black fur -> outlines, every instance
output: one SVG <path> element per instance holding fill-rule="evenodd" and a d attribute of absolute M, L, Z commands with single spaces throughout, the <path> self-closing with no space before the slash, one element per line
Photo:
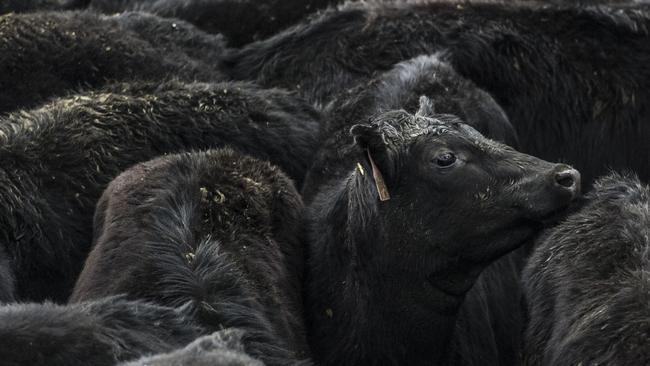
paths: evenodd
<path fill-rule="evenodd" d="M 15 280 L 14 275 L 10 261 L 10 259 L 7 255 L 4 247 L 0 246 L 0 304 L 5 303 L 14 302 L 15 284 Z"/>
<path fill-rule="evenodd" d="M 144 14 L 126 14 L 115 17 L 104 17 L 87 13 L 59 12 L 28 14 L 8 14 L 0 17 L 0 114 L 18 109 L 33 107 L 52 97 L 65 95 L 84 87 L 99 87 L 113 81 L 160 80 L 172 77 L 189 81 L 217 81 L 223 79 L 222 73 L 217 70 L 215 58 L 221 53 L 224 45 L 221 37 L 206 34 L 182 21 L 175 22 Z"/>
<path fill-rule="evenodd" d="M 162 51 L 166 59 L 174 65 L 178 65 L 180 75 L 173 74 L 176 79 L 187 73 L 188 78 L 216 81 L 221 78 L 225 78 L 214 65 L 224 53 L 225 41 L 221 35 L 210 34 L 199 30 L 191 24 L 182 20 L 165 18 L 142 12 L 125 12 L 108 17 L 101 17 L 106 22 L 114 21 L 122 30 L 135 33 L 140 39 L 149 43 L 154 47 Z"/>
<path fill-rule="evenodd" d="M 79 0 L 2 0 L 0 3 L 0 15 L 13 12 L 17 13 L 50 10 L 61 10 L 74 9 L 83 5 L 79 3 Z"/>
<path fill-rule="evenodd" d="M 344 0 L 306 0 L 296 3 L 288 1 L 268 0 L 254 1 L 244 0 L 49 0 L 4 0 L 0 5 L 0 14 L 12 12 L 24 12 L 50 10 L 70 10 L 87 8 L 106 13 L 114 13 L 137 10 L 152 12 L 167 17 L 176 17 L 192 21 L 202 28 L 210 32 L 227 34 L 233 41 L 232 46 L 238 46 L 273 35 L 304 18 L 317 10 L 342 3 Z M 579 6 L 602 5 L 640 8 L 648 5 L 647 0 L 486 0 L 451 0 L 447 2 L 465 4 L 473 2 L 502 4 L 513 3 L 552 4 L 558 6 Z M 377 3 L 388 2 L 392 0 L 364 0 Z"/>
<path fill-rule="evenodd" d="M 627 7 L 640 8 L 647 9 L 647 6 L 650 5 L 647 0 L 542 0 L 541 3 L 546 4 L 551 4 L 559 6 L 582 6 L 605 5 L 615 7 Z"/>
<path fill-rule="evenodd" d="M 458 73 L 492 95 L 505 111 L 516 130 L 523 151 L 552 161 L 561 160 L 576 166 L 583 173 L 585 184 L 611 167 L 634 170 L 643 181 L 650 181 L 650 146 L 647 142 L 650 135 L 650 89 L 650 18 L 646 12 L 629 7 L 558 7 L 535 4 L 478 4 L 426 1 L 412 4 L 381 5 L 361 2 L 325 12 L 320 16 L 266 40 L 250 44 L 228 56 L 226 64 L 234 78 L 258 80 L 263 85 L 296 88 L 312 102 L 327 103 L 341 90 L 366 81 L 377 72 L 388 70 L 397 62 L 423 54 L 446 50 L 451 64 Z"/>
<path fill-rule="evenodd" d="M 306 354 L 302 314 L 301 285 L 303 258 L 301 239 L 302 202 L 291 181 L 278 169 L 267 163 L 227 150 L 213 150 L 203 153 L 188 153 L 163 157 L 131 168 L 114 180 L 100 199 L 95 219 L 96 241 L 73 293 L 71 301 L 82 301 L 112 294 L 126 294 L 129 298 L 150 300 L 170 307 L 190 302 L 197 315 L 197 322 L 212 332 L 229 326 L 240 328 L 248 334 L 245 343 L 247 353 L 271 366 L 289 364 Z"/>
<path fill-rule="evenodd" d="M 360 121 L 376 114 L 397 109 L 403 109 L 411 113 L 416 113 L 419 107 L 419 98 L 423 95 L 429 97 L 436 113 L 451 114 L 456 115 L 483 134 L 493 139 L 517 147 L 517 136 L 505 113 L 489 94 L 478 88 L 470 81 L 459 76 L 447 61 L 444 53 L 435 55 L 423 55 L 396 64 L 393 68 L 370 81 L 342 93 L 329 105 L 330 121 L 328 134 L 353 121 Z"/>
<path fill-rule="evenodd" d="M 299 183 L 310 162 L 318 132 L 317 114 L 312 109 L 285 92 L 277 90 L 260 90 L 248 84 L 237 83 L 205 84 L 200 83 L 188 84 L 172 82 L 160 85 L 138 84 L 113 86 L 113 92 L 98 91 L 55 101 L 40 109 L 12 114 L 0 120 L 0 228 L 0 240 L 11 260 L 16 279 L 17 298 L 39 300 L 47 298 L 65 301 L 91 244 L 92 217 L 97 199 L 110 180 L 131 165 L 167 153 L 229 145 L 253 156 L 269 160 L 278 165 Z"/>
<path fill-rule="evenodd" d="M 566 206 L 576 195 L 580 177 L 565 165 L 549 163 L 517 152 L 506 146 L 487 139 L 452 115 L 430 115 L 431 102 L 424 98 L 415 116 L 403 111 L 390 111 L 371 119 L 371 125 L 354 125 L 350 131 L 354 138 L 346 136 L 330 147 L 341 151 L 332 170 L 333 180 L 321 186 L 309 208 L 307 303 L 309 337 L 316 362 L 325 365 L 405 365 L 456 364 L 463 355 L 453 354 L 454 344 L 464 341 L 454 339 L 458 313 L 467 292 L 485 267 L 503 255 L 516 248 L 537 232 L 540 220 Z M 388 201 L 379 202 L 370 156 L 382 174 L 391 197 Z M 554 182 L 561 171 L 573 173 L 573 185 L 569 188 Z M 452 153 L 457 159 L 450 165 L 441 166 L 440 160 Z"/>
<path fill-rule="evenodd" d="M 229 45 L 237 47 L 253 41 L 266 38 L 298 22 L 311 13 L 328 6 L 342 2 L 344 0 L 89 0 L 89 9 L 106 13 L 113 13 L 128 10 L 135 10 L 149 12 L 160 16 L 179 18 L 192 23 L 202 30 L 212 33 L 221 33 L 227 37 Z"/>
<path fill-rule="evenodd" d="M 143 358 L 137 361 L 126 363 L 119 366 L 178 366 L 182 365 L 191 366 L 263 366 L 263 363 L 246 355 L 242 341 L 245 333 L 237 329 L 228 329 L 199 338 L 184 348 L 165 354 L 157 355 Z"/>
<path fill-rule="evenodd" d="M 450 347 L 451 359 L 449 364 L 469 366 L 498 365 L 522 365 L 523 357 L 523 337 L 526 325 L 526 310 L 523 300 L 523 291 L 520 284 L 521 272 L 528 254 L 530 243 L 525 245 L 491 264 L 480 274 L 474 285 L 468 292 L 458 312 L 454 336 Z"/>
<path fill-rule="evenodd" d="M 137 358 L 147 354 L 165 352 L 185 345 L 197 337 L 201 330 L 193 324 L 188 309 L 174 309 L 137 301 L 128 301 L 120 297 L 113 297 L 91 302 L 62 306 L 49 303 L 39 304 L 14 304 L 0 307 L 0 363 L 4 366 L 104 366 L 113 366 L 117 362 Z"/>
<path fill-rule="evenodd" d="M 598 180 L 588 198 L 586 206 L 549 232 L 541 239 L 524 272 L 524 279 L 527 301 L 530 311 L 530 321 L 526 337 L 526 365 L 647 365 L 650 361 L 650 243 L 650 187 L 641 183 L 635 178 L 613 174 Z"/>

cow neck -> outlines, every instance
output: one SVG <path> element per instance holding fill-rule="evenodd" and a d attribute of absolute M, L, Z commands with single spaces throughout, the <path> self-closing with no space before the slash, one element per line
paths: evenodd
<path fill-rule="evenodd" d="M 307 297 L 310 326 L 310 340 L 316 356 L 322 363 L 343 365 L 384 364 L 386 360 L 393 360 L 397 365 L 405 362 L 429 364 L 444 360 L 452 336 L 458 310 L 463 300 L 462 296 L 454 297 L 431 286 L 425 274 L 406 271 L 388 273 L 377 267 L 379 251 L 387 247 L 391 239 L 386 226 L 379 213 L 386 201 L 380 203 L 369 165 L 365 164 L 349 175 L 336 189 L 336 194 L 318 198 L 313 204 L 322 211 L 315 213 L 316 220 L 311 222 L 312 227 Z M 415 235 L 412 241 L 426 240 Z"/>

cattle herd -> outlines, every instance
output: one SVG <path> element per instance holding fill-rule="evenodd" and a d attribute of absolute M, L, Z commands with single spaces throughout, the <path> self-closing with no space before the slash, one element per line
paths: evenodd
<path fill-rule="evenodd" d="M 650 2 L 629 0 L 463 0 L 0 0 L 0 366 L 120 366 L 396 365 L 529 366 L 650 365 Z"/>

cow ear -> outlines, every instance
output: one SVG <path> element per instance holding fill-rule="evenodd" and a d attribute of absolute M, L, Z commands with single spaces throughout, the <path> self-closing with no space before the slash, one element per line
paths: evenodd
<path fill-rule="evenodd" d="M 383 135 L 378 125 L 362 124 L 358 124 L 353 126 L 350 130 L 350 134 L 353 136 L 355 144 L 359 146 L 363 150 L 375 151 L 380 148 L 385 147 L 386 143 Z"/>
<path fill-rule="evenodd" d="M 381 170 L 376 163 L 373 155 L 383 154 L 381 153 L 385 151 L 387 145 L 383 135 L 379 127 L 375 125 L 358 124 L 352 127 L 350 132 L 354 138 L 355 142 L 365 153 L 372 170 L 372 174 L 379 197 L 380 201 L 386 201 L 390 199 L 390 195 L 384 178 Z"/>
<path fill-rule="evenodd" d="M 416 112 L 416 116 L 425 117 L 432 117 L 435 113 L 435 108 L 432 100 L 428 98 L 429 97 L 422 95 L 419 100 L 420 105 L 418 111 Z"/>

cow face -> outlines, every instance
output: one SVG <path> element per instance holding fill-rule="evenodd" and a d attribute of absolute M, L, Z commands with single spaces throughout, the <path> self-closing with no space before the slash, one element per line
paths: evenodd
<path fill-rule="evenodd" d="M 414 115 L 401 111 L 391 111 L 378 116 L 368 124 L 355 126 L 350 130 L 357 144 L 366 154 L 377 188 L 379 201 L 377 211 L 384 224 L 387 248 L 375 248 L 379 253 L 398 254 L 400 259 L 393 264 L 410 270 L 424 265 L 449 277 L 445 271 L 452 267 L 462 270 L 478 269 L 485 265 L 520 245 L 539 229 L 541 222 L 565 208 L 579 193 L 580 174 L 565 164 L 554 164 L 516 151 L 509 147 L 486 138 L 454 116 L 433 114 L 429 100 L 422 97 L 420 110 Z"/>

